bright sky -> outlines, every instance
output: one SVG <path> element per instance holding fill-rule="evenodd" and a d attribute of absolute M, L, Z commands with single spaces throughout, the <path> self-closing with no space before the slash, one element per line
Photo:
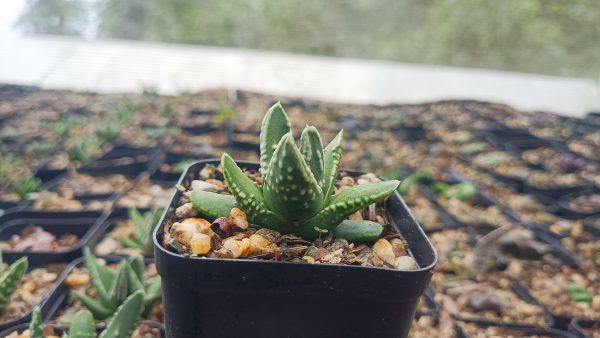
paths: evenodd
<path fill-rule="evenodd" d="M 25 4 L 25 0 L 0 0 L 0 33 L 4 34 L 7 33 L 11 33 L 16 34 L 17 32 L 13 26 L 15 22 L 18 18 Z"/>

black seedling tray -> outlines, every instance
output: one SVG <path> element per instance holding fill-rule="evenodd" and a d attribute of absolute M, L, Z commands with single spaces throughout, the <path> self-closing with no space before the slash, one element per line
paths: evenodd
<path fill-rule="evenodd" d="M 590 233 L 596 237 L 596 238 L 600 238 L 600 216 L 590 216 L 585 219 L 584 220 L 583 227 L 584 225 L 584 230 Z"/>
<path fill-rule="evenodd" d="M 180 154 L 167 152 L 162 160 L 160 164 L 158 164 L 157 169 L 150 177 L 151 180 L 175 182 L 178 180 L 182 172 L 163 171 L 161 167 L 164 164 L 171 166 L 180 162 L 188 160 L 196 160 L 206 158 L 215 158 L 213 153 L 203 156 Z"/>
<path fill-rule="evenodd" d="M 595 338 L 587 334 L 585 330 L 593 330 L 595 333 L 600 331 L 600 320 L 593 320 L 581 318 L 574 318 L 571 322 L 569 326 L 569 331 L 576 335 L 580 338 Z"/>
<path fill-rule="evenodd" d="M 43 316 L 51 311 L 52 305 L 57 299 L 58 295 L 56 291 L 61 283 L 63 282 L 66 277 L 65 273 L 68 267 L 58 276 L 58 278 L 50 289 L 39 301 L 36 306 L 39 306 Z M 20 324 L 30 322 L 34 306 L 30 309 L 22 316 L 20 318 L 5 322 L 0 323 L 0 331 L 10 328 L 14 327 Z M 28 272 L 34 269 L 39 268 L 46 268 L 48 264 L 37 265 L 31 264 L 31 260 L 30 262 Z M 0 334 L 0 337 L 5 337 L 5 335 Z"/>
<path fill-rule="evenodd" d="M 558 199 L 558 205 L 559 209 L 558 212 L 562 217 L 573 220 L 582 219 L 587 217 L 596 216 L 600 216 L 600 209 L 596 212 L 586 213 L 572 209 L 569 203 L 574 199 L 581 196 L 588 195 L 596 194 L 600 194 L 597 190 L 593 189 L 587 189 L 589 190 L 580 191 L 569 194 L 562 197 Z"/>
<path fill-rule="evenodd" d="M 163 149 L 159 147 L 134 147 L 127 145 L 117 145 L 99 158 L 82 167 L 78 172 L 94 175 L 98 175 L 121 174 L 130 177 L 136 177 L 139 173 L 149 169 L 155 162 L 156 158 Z"/>
<path fill-rule="evenodd" d="M 534 196 L 540 203 L 551 205 L 555 204 L 557 200 L 563 196 L 584 190 L 590 190 L 591 184 L 579 186 L 574 186 L 551 188 L 547 188 L 535 186 L 531 185 L 526 182 L 523 182 L 523 191 Z"/>
<path fill-rule="evenodd" d="M 80 257 L 70 263 L 63 273 L 63 277 L 54 292 L 55 294 L 53 301 L 48 307 L 43 317 L 45 321 L 56 321 L 56 317 L 58 316 L 60 310 L 68 306 L 71 295 L 71 290 L 65 282 L 65 280 L 73 271 L 76 267 L 82 267 L 85 265 L 83 257 Z M 95 256 L 99 259 L 105 260 L 107 264 L 116 264 L 125 259 L 125 256 L 111 255 L 106 255 L 104 256 Z M 154 262 L 150 259 L 144 259 L 144 263 L 147 265 Z"/>
<path fill-rule="evenodd" d="M 432 288 L 428 288 L 425 292 L 422 297 L 425 305 L 425 309 L 417 308 L 415 318 L 418 318 L 422 316 L 437 316 L 442 306 L 435 301 L 435 292 Z"/>
<path fill-rule="evenodd" d="M 509 330 L 514 337 L 529 337 L 539 335 L 556 338 L 576 338 L 578 337 L 566 331 L 554 329 L 550 328 L 550 329 L 528 326 L 506 324 L 502 325 L 487 325 L 482 323 L 477 325 L 482 328 L 493 327 L 498 327 L 503 328 Z M 462 338 L 472 338 L 465 331 L 461 329 Z"/>
<path fill-rule="evenodd" d="M 109 212 L 95 211 L 69 212 L 49 212 L 26 210 L 8 213 L 0 217 L 0 240 L 8 240 L 13 234 L 18 234 L 28 225 L 33 224 L 41 227 L 46 231 L 51 233 L 58 237 L 63 234 L 70 233 L 80 238 L 79 242 L 68 250 L 56 252 L 46 251 L 20 251 L 6 250 L 2 253 L 5 260 L 11 262 L 23 256 L 28 256 L 30 264 L 66 263 L 82 255 L 83 248 L 88 245 L 89 240 L 94 236 L 100 226 L 108 216 Z"/>
<path fill-rule="evenodd" d="M 454 317 L 458 320 L 467 323 L 474 323 L 480 326 L 497 326 L 532 329 L 542 329 L 542 327 L 538 327 L 527 323 L 510 322 L 506 322 L 500 319 L 489 319 L 481 317 L 472 317 L 464 316 L 460 314 L 456 314 Z M 526 289 L 521 286 L 517 283 L 513 283 L 511 286 L 512 291 L 522 300 L 526 303 L 539 306 L 543 311 L 543 316 L 546 322 L 545 328 L 549 328 L 554 326 L 554 317 L 546 310 L 544 306 L 540 304 L 528 293 Z"/>
<path fill-rule="evenodd" d="M 98 229 L 95 233 L 93 237 L 89 239 L 87 246 L 95 252 L 95 246 L 102 241 L 102 239 L 112 231 L 116 225 L 116 222 L 119 221 L 128 219 L 128 208 L 114 208 L 109 217 L 103 223 Z M 153 259 L 154 255 L 153 254 L 144 254 L 144 258 Z M 151 209 L 137 209 L 142 214 L 150 210 Z M 120 256 L 122 254 L 114 253 L 110 256 Z"/>

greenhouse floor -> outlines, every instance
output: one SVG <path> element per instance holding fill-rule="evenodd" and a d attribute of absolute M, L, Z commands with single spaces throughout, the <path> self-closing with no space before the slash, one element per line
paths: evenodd
<path fill-rule="evenodd" d="M 7 263 L 26 255 L 33 267 L 10 300 L 9 310 L 0 316 L 0 330 L 19 330 L 18 323 L 25 323 L 32 317 L 27 311 L 37 304 L 43 308 L 47 324 L 65 320 L 84 305 L 70 294 L 74 290 L 90 290 L 90 278 L 80 265 L 84 246 L 98 255 L 106 255 L 109 264 L 125 256 L 143 253 L 150 257 L 143 276 L 157 276 L 150 252 L 126 244 L 122 234 L 131 235 L 135 229 L 132 207 L 144 212 L 168 206 L 176 182 L 189 163 L 206 158 L 218 158 L 226 150 L 234 159 L 256 161 L 259 157 L 259 130 L 264 111 L 279 99 L 290 117 L 293 131 L 301 131 L 307 122 L 318 127 L 325 144 L 344 129 L 344 150 L 341 166 L 401 180 L 400 193 L 436 249 L 439 259 L 429 288 L 419 304 L 410 337 L 597 337 L 600 315 L 600 128 L 597 122 L 539 112 L 529 113 L 503 104 L 465 100 L 452 100 L 410 105 L 355 105 L 259 94 L 244 91 L 210 90 L 165 97 L 148 90 L 143 94 L 103 94 L 0 85 L 0 210 L 0 248 Z M 150 321 L 151 337 L 159 337 L 163 319 L 162 302 L 154 302 L 144 318 Z M 377 266 L 373 254 L 365 260 L 348 254 L 346 264 Z M 368 207 L 351 219 L 373 219 Z M 225 184 L 207 175 L 204 184 Z M 31 287 L 37 291 L 23 297 Z M 338 243 L 348 249 L 349 243 Z"/>
<path fill-rule="evenodd" d="M 74 38 L 51 36 L 7 36 L 0 36 L 0 82 L 39 86 L 43 88 L 56 89 L 87 90 L 98 92 L 139 92 L 142 86 L 154 86 L 161 94 L 173 94 L 216 88 L 233 88 L 281 95 L 305 97 L 335 102 L 363 104 L 418 103 L 431 101 L 463 98 L 504 103 L 526 111 L 541 110 L 579 118 L 592 111 L 600 111 L 600 90 L 596 82 L 589 80 L 487 70 L 310 56 L 251 50 L 115 40 L 102 40 L 88 41 Z"/>

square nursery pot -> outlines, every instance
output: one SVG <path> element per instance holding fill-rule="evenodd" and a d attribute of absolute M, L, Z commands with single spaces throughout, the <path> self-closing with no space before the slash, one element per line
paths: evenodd
<path fill-rule="evenodd" d="M 417 270 L 403 271 L 372 267 L 293 263 L 261 260 L 194 258 L 169 251 L 161 245 L 164 223 L 175 218 L 174 212 L 183 193 L 176 191 L 154 234 L 155 256 L 158 271 L 162 280 L 167 338 L 194 337 L 345 337 L 407 337 L 419 299 L 428 286 L 437 257 L 432 246 L 397 192 L 388 199 L 386 206 L 388 217 L 408 242 L 410 252 L 419 266 Z M 219 165 L 219 160 L 207 160 L 192 164 L 182 175 L 178 183 L 187 187 L 203 167 L 208 164 Z M 258 170 L 259 165 L 252 162 L 237 162 L 241 167 Z"/>

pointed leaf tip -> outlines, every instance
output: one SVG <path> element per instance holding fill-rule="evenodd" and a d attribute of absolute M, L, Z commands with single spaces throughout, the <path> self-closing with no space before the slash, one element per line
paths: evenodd
<path fill-rule="evenodd" d="M 291 125 L 287 115 L 284 110 L 280 102 L 276 102 L 266 113 L 261 126 L 260 143 L 260 153 L 261 172 L 264 176 L 268 170 L 268 166 L 277 144 L 285 134 L 291 131 Z"/>

